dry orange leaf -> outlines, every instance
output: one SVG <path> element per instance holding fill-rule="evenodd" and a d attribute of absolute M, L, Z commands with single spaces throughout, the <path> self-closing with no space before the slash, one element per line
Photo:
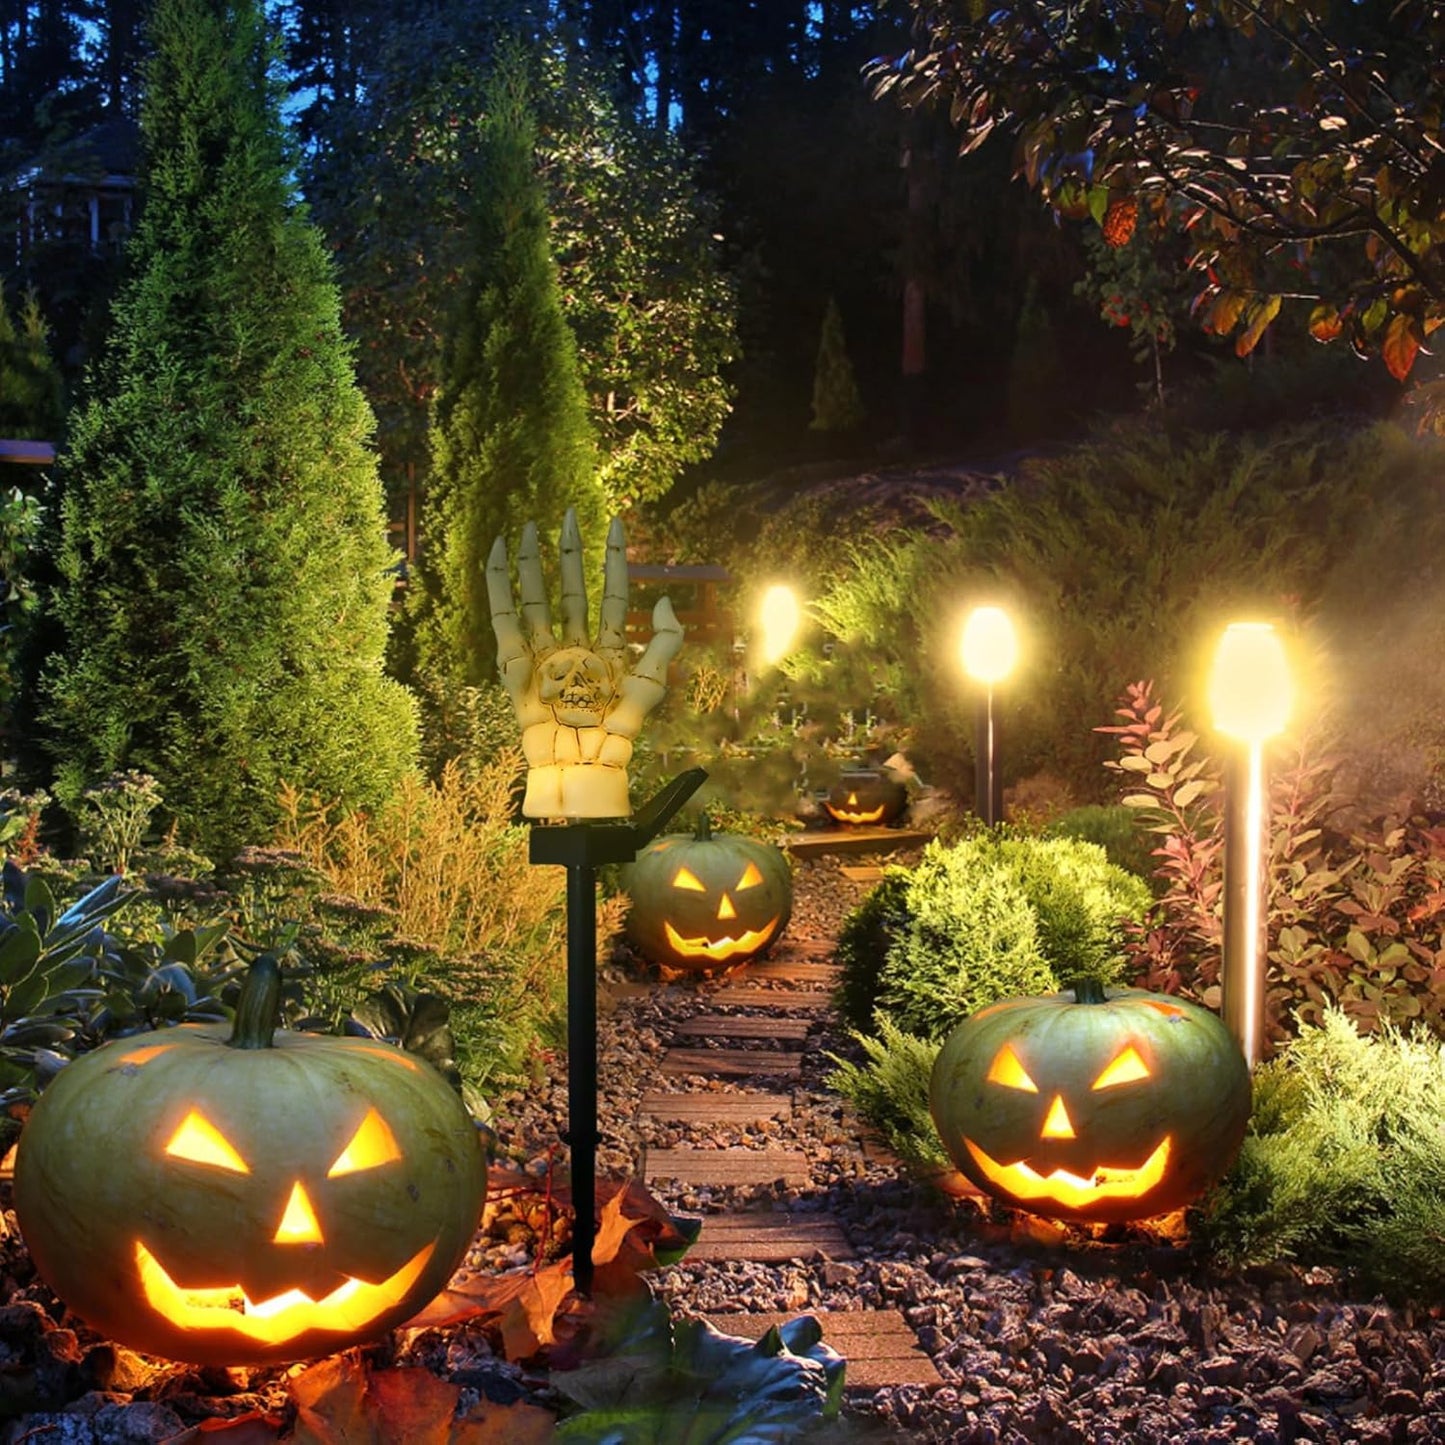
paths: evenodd
<path fill-rule="evenodd" d="M 250 1411 L 228 1419 L 208 1419 L 166 1439 L 161 1445 L 198 1445 L 218 1439 L 223 1433 L 226 1437 L 225 1445 L 273 1445 L 279 1438 L 281 1417 L 258 1411 Z"/>
<path fill-rule="evenodd" d="M 549 1411 L 520 1401 L 504 1405 L 483 1399 L 467 1416 L 455 1423 L 450 1445 L 549 1445 L 555 1431 L 556 1419 Z"/>

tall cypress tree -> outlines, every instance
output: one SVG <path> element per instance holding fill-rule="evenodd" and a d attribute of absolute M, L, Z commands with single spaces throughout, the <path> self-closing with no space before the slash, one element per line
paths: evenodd
<path fill-rule="evenodd" d="M 119 767 L 154 773 L 187 839 L 219 854 L 267 837 L 283 782 L 347 804 L 376 804 L 415 756 L 413 701 L 381 671 L 391 589 L 380 480 L 369 440 L 373 418 L 355 383 L 327 255 L 293 190 L 293 153 L 281 119 L 273 44 L 256 0 L 156 0 L 142 109 L 144 204 L 109 342 L 60 462 L 62 522 L 53 610 L 65 640 L 41 681 L 43 720 L 62 802 Z"/>
<path fill-rule="evenodd" d="M 473 223 L 475 236 L 469 267 L 445 341 L 430 436 L 432 468 L 421 521 L 422 543 L 416 638 L 418 672 L 433 689 L 457 683 L 479 685 L 494 678 L 495 648 L 484 581 L 484 561 L 496 537 L 505 535 L 513 547 L 526 521 L 536 521 L 544 536 L 555 536 L 568 507 L 576 507 L 584 541 L 601 551 L 606 512 L 573 335 L 563 314 L 545 193 L 535 165 L 535 127 L 528 94 L 526 56 L 515 43 L 501 46 L 487 91 Z"/>

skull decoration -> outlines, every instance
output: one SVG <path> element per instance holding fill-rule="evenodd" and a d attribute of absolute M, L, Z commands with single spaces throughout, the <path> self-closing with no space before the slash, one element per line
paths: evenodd
<path fill-rule="evenodd" d="M 457 1096 L 427 1063 L 383 1042 L 272 1030 L 280 978 L 273 959 L 263 955 L 248 978 L 230 1038 L 213 1026 L 180 1026 L 117 1040 L 67 1066 L 43 1094 L 25 1126 L 17 1157 L 14 1198 L 22 1232 L 42 1276 L 90 1326 L 142 1351 L 191 1363 L 234 1364 L 292 1360 L 337 1350 L 403 1323 L 443 1287 L 472 1241 L 485 1189 L 485 1163 L 475 1128 Z"/>
<path fill-rule="evenodd" d="M 1114 1222 L 1152 1217 L 1178 1209 L 1197 1196 L 1229 1167 L 1243 1139 L 1251 1107 L 1250 1074 L 1237 1044 L 1214 1013 L 1180 999 L 1136 990 L 1104 991 L 1095 980 L 1082 980 L 1071 994 L 1004 1001 L 974 1013 L 949 1036 L 935 1064 L 930 1085 L 931 1112 L 945 1146 L 958 1169 L 983 1190 L 1022 1210 L 1079 1221 Z"/>
<path fill-rule="evenodd" d="M 541 702 L 550 707 L 558 723 L 569 728 L 599 727 L 615 694 L 614 668 L 601 656 L 587 648 L 574 646 L 560 649 L 546 656 L 539 667 L 539 695 Z"/>
<path fill-rule="evenodd" d="M 630 870 L 628 886 L 632 901 L 627 927 L 628 938 L 650 959 L 674 968 L 701 972 L 741 964 L 765 951 L 782 933 L 790 916 L 792 895 L 791 868 L 780 850 L 768 844 L 736 835 L 713 835 L 707 815 L 702 815 L 695 835 L 669 835 L 648 844 Z"/>

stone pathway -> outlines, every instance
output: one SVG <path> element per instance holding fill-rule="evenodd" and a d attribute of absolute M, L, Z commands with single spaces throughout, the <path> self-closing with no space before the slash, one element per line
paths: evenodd
<path fill-rule="evenodd" d="M 641 1118 L 674 1124 L 751 1123 L 792 1118 L 795 1098 L 777 1086 L 800 1077 L 809 1042 L 815 1043 L 830 1019 L 832 990 L 840 980 L 831 942 L 783 937 L 767 960 L 736 969 L 722 985 L 695 984 L 698 1012 L 677 1024 L 659 1062 L 663 1076 L 690 1082 L 684 1091 L 652 1090 L 641 1096 Z M 692 1260 L 752 1262 L 826 1271 L 857 1256 L 839 1220 L 802 1202 L 795 1208 L 787 1196 L 811 1187 L 812 1171 L 808 1154 L 782 1147 L 656 1147 L 644 1151 L 643 1172 L 646 1182 L 725 1189 L 737 1185 L 771 1185 L 781 1190 L 783 1206 L 766 1211 L 749 1208 L 704 1216 L 700 1239 L 688 1254 Z M 869 1390 L 898 1385 L 941 1386 L 942 1378 L 897 1309 L 867 1309 L 856 1312 L 817 1311 L 826 1341 L 848 1357 L 848 1389 Z M 796 1316 L 721 1311 L 703 1316 L 723 1331 L 757 1339 L 771 1325 Z M 900 844 L 898 830 L 853 830 L 846 838 L 847 852 Z M 845 869 L 865 882 L 882 874 L 871 865 Z M 873 1145 L 860 1134 L 855 1141 L 860 1160 Z M 882 840 L 859 835 L 880 832 Z"/>

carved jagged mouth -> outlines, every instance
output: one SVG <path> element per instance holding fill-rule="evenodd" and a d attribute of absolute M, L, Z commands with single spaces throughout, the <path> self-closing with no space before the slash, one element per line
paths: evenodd
<path fill-rule="evenodd" d="M 679 955 L 705 957 L 722 961 L 739 953 L 756 951 L 768 941 L 776 929 L 778 920 L 774 918 L 761 929 L 746 931 L 738 937 L 725 936 L 714 941 L 703 937 L 685 938 L 674 929 L 670 922 L 664 922 L 666 938 L 671 948 Z"/>
<path fill-rule="evenodd" d="M 829 810 L 838 821 L 854 824 L 863 824 L 882 820 L 886 807 L 881 805 L 877 808 L 867 812 L 853 812 L 829 806 Z"/>
<path fill-rule="evenodd" d="M 1140 1199 L 1158 1185 L 1165 1176 L 1170 1155 L 1170 1139 L 1166 1136 L 1141 1166 L 1133 1168 L 1099 1166 L 1088 1179 L 1061 1168 L 1043 1176 L 1024 1162 L 1001 1165 L 970 1139 L 964 1141 L 972 1157 L 990 1183 L 1013 1198 L 1023 1202 L 1048 1201 L 1081 1211 L 1108 1201 Z"/>
<path fill-rule="evenodd" d="M 178 1285 L 142 1243 L 135 1243 L 136 1266 L 149 1307 L 181 1329 L 201 1331 L 229 1330 L 264 1344 L 284 1343 L 314 1329 L 350 1333 L 363 1329 L 402 1299 L 420 1276 L 436 1246 L 428 1243 L 387 1279 L 371 1284 L 352 1276 L 318 1301 L 297 1288 L 253 1303 L 239 1285 L 189 1290 Z"/>

